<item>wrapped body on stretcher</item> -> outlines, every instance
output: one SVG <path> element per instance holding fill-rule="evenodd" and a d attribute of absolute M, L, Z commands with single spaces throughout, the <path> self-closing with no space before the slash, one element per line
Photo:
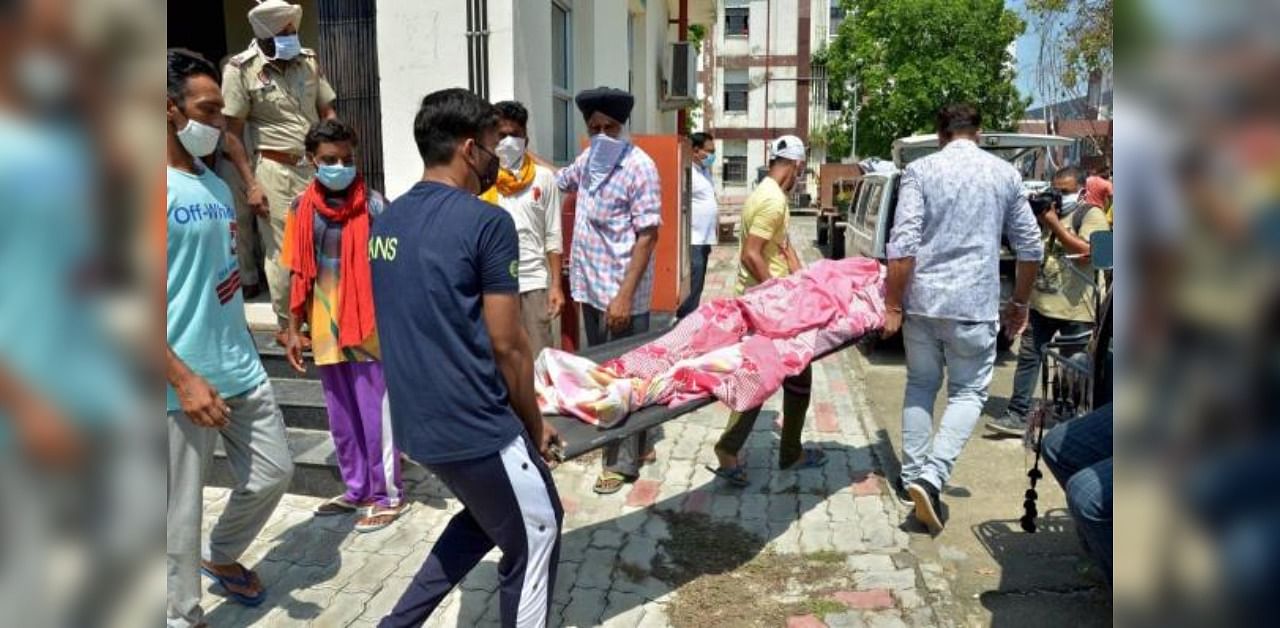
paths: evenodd
<path fill-rule="evenodd" d="M 599 365 L 587 358 L 551 349 L 544 350 L 535 361 L 535 381 L 539 405 L 544 415 L 565 415 L 602 429 L 615 426 L 631 414 L 650 405 L 702 407 L 691 402 L 715 398 L 737 411 L 759 406 L 779 389 L 784 378 L 799 373 L 814 359 L 883 327 L 884 318 L 884 269 L 877 261 L 865 258 L 821 261 L 794 275 L 770 281 L 739 297 L 706 302 L 667 334 Z"/>

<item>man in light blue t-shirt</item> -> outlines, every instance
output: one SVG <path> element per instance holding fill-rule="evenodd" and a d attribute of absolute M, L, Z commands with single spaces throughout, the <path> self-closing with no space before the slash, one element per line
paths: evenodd
<path fill-rule="evenodd" d="M 222 99 L 215 67 L 193 53 L 171 49 L 168 54 L 167 153 L 167 340 L 166 363 L 169 458 L 167 525 L 168 594 L 167 625 L 175 628 L 202 624 L 200 572 L 213 579 L 225 595 L 242 605 L 255 606 L 266 598 L 258 576 L 237 561 L 267 521 L 285 491 L 293 470 L 282 417 L 246 324 L 236 254 L 235 213 L 229 188 L 198 160 L 214 151 L 223 128 Z M 236 486 L 206 545 L 200 547 L 204 466 L 220 433 L 224 440 Z"/>

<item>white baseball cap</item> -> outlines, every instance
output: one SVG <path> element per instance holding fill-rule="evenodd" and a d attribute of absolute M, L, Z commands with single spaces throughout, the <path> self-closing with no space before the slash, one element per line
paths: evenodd
<path fill-rule="evenodd" d="M 773 141 L 770 148 L 770 154 L 771 158 L 781 158 L 796 161 L 804 161 L 806 156 L 805 147 L 801 139 L 793 135 L 784 135 Z"/>

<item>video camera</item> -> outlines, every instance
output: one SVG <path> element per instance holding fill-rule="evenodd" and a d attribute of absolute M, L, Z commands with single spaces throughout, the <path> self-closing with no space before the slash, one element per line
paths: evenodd
<path fill-rule="evenodd" d="M 1034 215 L 1038 217 L 1055 207 L 1061 208 L 1063 197 L 1061 192 L 1051 187 L 1043 191 L 1029 195 L 1028 200 Z"/>

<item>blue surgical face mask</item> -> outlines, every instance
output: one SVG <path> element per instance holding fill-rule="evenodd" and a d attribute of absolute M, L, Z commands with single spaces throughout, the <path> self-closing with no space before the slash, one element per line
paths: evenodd
<path fill-rule="evenodd" d="M 290 60 L 297 56 L 301 53 L 301 45 L 298 35 L 294 34 L 292 35 L 278 35 L 273 38 L 275 46 L 275 59 L 282 60 Z"/>
<path fill-rule="evenodd" d="M 318 181 L 327 188 L 334 191 L 342 191 L 349 187 L 353 181 L 356 175 L 356 170 L 355 166 L 347 166 L 340 164 L 317 164 L 316 177 Z"/>
<path fill-rule="evenodd" d="M 703 159 L 702 164 L 704 168 L 709 169 L 711 168 L 715 161 L 716 153 L 710 153 Z"/>

